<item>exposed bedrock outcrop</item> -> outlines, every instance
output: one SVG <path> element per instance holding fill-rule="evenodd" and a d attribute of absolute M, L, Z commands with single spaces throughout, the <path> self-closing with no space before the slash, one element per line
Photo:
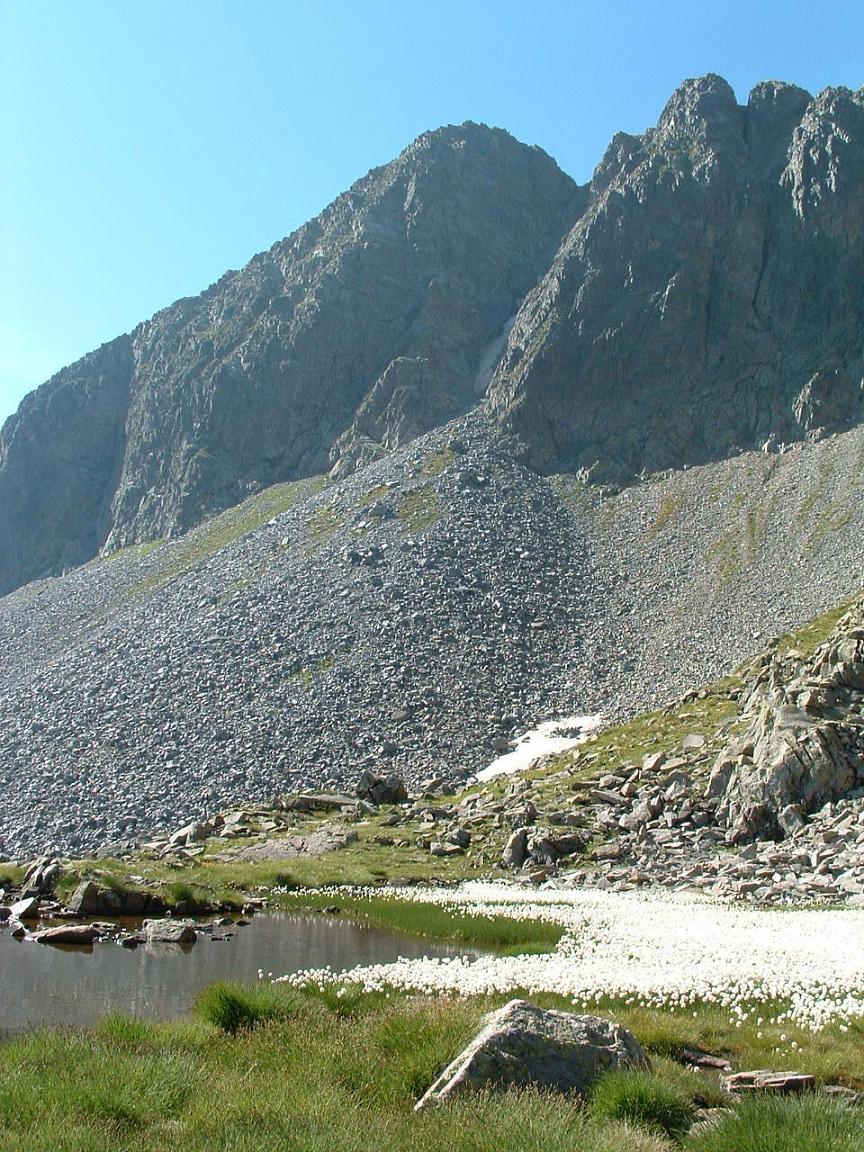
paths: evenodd
<path fill-rule="evenodd" d="M 314 220 L 194 298 L 180 300 L 124 336 L 61 372 L 25 401 L 0 436 L 0 592 L 132 542 L 178 534 L 264 485 L 330 470 L 340 478 L 464 412 L 486 394 L 489 416 L 532 469 L 580 472 L 597 480 L 626 483 L 642 473 L 705 462 L 761 445 L 818 437 L 861 420 L 864 371 L 864 92 L 834 87 L 815 97 L 787 83 L 763 82 L 741 107 L 724 79 L 711 75 L 682 84 L 654 127 L 640 136 L 616 134 L 590 184 L 579 189 L 541 150 L 524 146 L 502 131 L 469 124 L 424 134 L 390 164 L 369 173 Z"/>
<path fill-rule="evenodd" d="M 709 785 L 709 796 L 722 797 L 720 812 L 736 840 L 785 835 L 799 827 L 804 817 L 864 784 L 864 605 L 860 601 L 839 623 L 831 638 L 807 661 L 794 653 L 771 656 L 755 681 L 745 702 L 745 715 L 752 717 L 748 726 L 718 757 Z"/>
<path fill-rule="evenodd" d="M 526 147 L 501 130 L 467 124 L 424 134 L 389 165 L 372 171 L 313 220 L 196 297 L 178 301 L 118 340 L 59 373 L 24 402 L 0 434 L 0 593 L 44 573 L 80 563 L 101 550 L 177 533 L 269 484 L 334 469 L 341 475 L 460 414 L 476 401 L 489 349 L 503 346 L 502 336 L 525 294 L 541 275 L 586 196 L 541 149 Z"/>
<path fill-rule="evenodd" d="M 829 88 L 814 98 L 799 88 L 774 82 L 759 84 L 741 108 L 728 84 L 717 75 L 687 82 L 672 96 L 656 127 L 639 137 L 617 134 L 593 177 L 590 204 L 566 238 L 546 276 L 523 304 L 489 388 L 489 408 L 533 468 L 548 472 L 583 470 L 594 479 L 628 483 L 638 474 L 705 461 L 768 442 L 797 441 L 860 420 L 862 412 L 864 285 L 864 92 Z"/>

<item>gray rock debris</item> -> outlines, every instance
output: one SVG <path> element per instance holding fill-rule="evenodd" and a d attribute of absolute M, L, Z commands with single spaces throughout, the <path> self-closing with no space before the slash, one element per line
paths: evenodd
<path fill-rule="evenodd" d="M 431 776 L 451 791 L 495 757 L 490 742 L 554 718 L 599 711 L 612 720 L 629 716 L 726 671 L 764 646 L 764 637 L 788 631 L 858 588 L 864 504 L 857 496 L 864 437 L 862 428 L 775 456 L 752 455 L 659 478 L 615 495 L 592 492 L 565 478 L 550 483 L 522 468 L 496 446 L 487 422 L 477 413 L 430 434 L 214 551 L 208 524 L 150 552 L 131 552 L 0 597 L 0 853 L 17 858 L 124 850 L 129 842 L 187 828 L 217 812 L 289 792 L 347 791 L 362 772 L 401 776 L 412 790 Z M 432 513 L 417 527 L 400 515 L 357 529 L 352 514 L 380 487 L 402 514 L 421 493 Z M 386 558 L 377 569 L 348 565 L 341 556 L 358 532 Z M 840 526 L 815 532 L 808 512 L 843 508 Z M 754 508 L 764 511 L 764 531 L 751 551 L 747 520 Z M 454 475 L 467 469 L 488 478 L 482 489 L 460 487 Z M 325 510 L 333 531 L 324 541 L 309 538 Z M 630 810 L 632 797 L 623 797 L 615 821 Z"/>
<path fill-rule="evenodd" d="M 481 356 L 546 268 L 584 195 L 542 150 L 521 144 L 502 130 L 468 123 L 425 133 L 390 163 L 359 180 L 317 217 L 196 297 L 183 299 L 61 372 L 26 399 L 0 432 L 0 591 L 91 558 L 101 550 L 177 534 L 268 485 L 335 469 L 340 477 L 466 411 L 476 401 L 475 380 Z"/>

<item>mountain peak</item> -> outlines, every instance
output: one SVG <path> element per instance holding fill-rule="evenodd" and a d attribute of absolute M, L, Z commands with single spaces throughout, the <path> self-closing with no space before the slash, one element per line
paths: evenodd
<path fill-rule="evenodd" d="M 65 370 L 20 411 L 21 434 L 0 441 L 0 541 L 0 593 L 30 578 L 89 559 L 95 552 L 180 532 L 264 486 L 334 469 L 340 476 L 464 412 L 475 403 L 479 367 L 552 257 L 572 215 L 576 186 L 543 151 L 521 144 L 503 130 L 469 123 L 426 132 L 389 164 L 373 170 L 307 224 L 195 298 L 180 300 L 137 327 L 123 343 L 123 357 L 98 352 Z"/>

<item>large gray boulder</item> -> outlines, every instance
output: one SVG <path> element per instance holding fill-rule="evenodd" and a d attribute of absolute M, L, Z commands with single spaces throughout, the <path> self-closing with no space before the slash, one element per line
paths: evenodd
<path fill-rule="evenodd" d="M 355 790 L 358 798 L 376 805 L 389 804 L 403 804 L 408 802 L 409 798 L 407 789 L 404 780 L 396 774 L 391 774 L 381 777 L 365 769 L 358 779 Z"/>
<path fill-rule="evenodd" d="M 117 915 L 123 912 L 123 902 L 120 894 L 111 889 L 101 886 L 90 880 L 85 880 L 79 884 L 67 902 L 67 910 L 78 916 L 101 915 Z"/>
<path fill-rule="evenodd" d="M 142 932 L 146 943 L 162 943 L 188 945 L 194 944 L 197 939 L 196 929 L 193 923 L 189 921 L 166 919 L 144 921 Z"/>
<path fill-rule="evenodd" d="M 601 1018 L 542 1009 L 523 1000 L 514 999 L 487 1017 L 480 1033 L 442 1073 L 416 1105 L 415 1110 L 446 1100 L 455 1094 L 477 1089 L 533 1086 L 568 1093 L 584 1093 L 598 1077 L 606 1072 L 621 1068 L 648 1068 L 648 1058 L 631 1032 Z"/>

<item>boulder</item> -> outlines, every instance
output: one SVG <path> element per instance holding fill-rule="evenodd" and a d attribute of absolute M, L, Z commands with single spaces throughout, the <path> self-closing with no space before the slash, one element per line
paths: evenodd
<path fill-rule="evenodd" d="M 798 651 L 778 650 L 763 659 L 752 682 L 741 696 L 744 719 L 749 722 L 743 734 L 732 740 L 716 759 L 705 799 L 718 801 L 718 817 L 728 825 L 728 838 L 734 842 L 793 834 L 801 828 L 805 818 L 864 783 L 864 762 L 860 753 L 864 743 L 864 632 L 861 628 L 864 606 L 858 601 L 837 624 L 830 637 L 808 658 Z"/>
<path fill-rule="evenodd" d="M 92 881 L 87 880 L 78 885 L 67 903 L 68 910 L 77 916 L 102 915 L 116 915 L 122 913 L 124 906 L 123 900 L 120 894 L 111 889 L 100 886 Z"/>
<path fill-rule="evenodd" d="M 509 838 L 502 852 L 501 862 L 504 867 L 519 868 L 524 862 L 527 857 L 527 847 L 528 833 L 526 828 L 522 827 L 513 832 Z"/>
<path fill-rule="evenodd" d="M 9 919 L 14 920 L 22 921 L 38 919 L 39 914 L 38 901 L 35 897 L 27 897 L 11 905 L 9 911 Z"/>
<path fill-rule="evenodd" d="M 591 1015 L 579 1015 L 543 1009 L 517 998 L 487 1016 L 479 1034 L 442 1073 L 415 1106 L 415 1111 L 469 1090 L 533 1086 L 565 1093 L 583 1094 L 601 1074 L 618 1068 L 648 1068 L 647 1056 L 632 1034 L 607 1020 Z"/>
<path fill-rule="evenodd" d="M 198 843 L 208 838 L 214 831 L 213 825 L 209 820 L 190 823 L 179 829 L 169 837 L 169 846 L 176 847 Z"/>
<path fill-rule="evenodd" d="M 189 921 L 166 919 L 145 921 L 142 930 L 144 942 L 151 943 L 194 944 L 197 939 L 197 935 L 194 924 Z"/>
<path fill-rule="evenodd" d="M 376 805 L 389 804 L 406 804 L 409 799 L 407 789 L 403 779 L 397 775 L 393 774 L 383 777 L 378 776 L 368 770 L 361 773 L 356 786 L 356 794 L 358 798 Z"/>
<path fill-rule="evenodd" d="M 714 767 L 708 793 L 723 794 L 719 815 L 728 824 L 732 840 L 741 841 L 758 837 L 780 837 L 792 825 L 790 807 L 795 806 L 800 814 L 811 813 L 846 794 L 856 783 L 855 761 L 850 751 L 851 735 L 840 721 L 816 721 L 812 716 L 788 704 L 763 707 L 745 734 L 721 754 Z"/>
<path fill-rule="evenodd" d="M 32 934 L 32 939 L 40 943 L 59 945 L 72 945 L 89 946 L 102 935 L 99 928 L 94 924 L 87 925 L 64 925 L 44 929 Z"/>
<path fill-rule="evenodd" d="M 59 862 L 50 857 L 43 857 L 30 866 L 21 885 L 21 898 L 34 897 L 50 892 L 53 888 L 54 883 L 61 870 Z"/>

